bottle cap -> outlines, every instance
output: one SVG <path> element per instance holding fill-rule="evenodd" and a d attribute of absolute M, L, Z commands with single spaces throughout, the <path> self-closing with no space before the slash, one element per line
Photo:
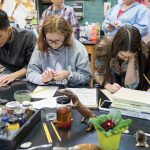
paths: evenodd
<path fill-rule="evenodd" d="M 6 127 L 6 123 L 1 121 L 0 122 L 0 129 L 4 129 Z"/>
<path fill-rule="evenodd" d="M 67 96 L 61 96 L 56 99 L 56 100 L 58 104 L 66 104 L 70 103 L 71 99 Z"/>
<path fill-rule="evenodd" d="M 18 122 L 18 118 L 14 116 L 13 116 L 9 118 L 8 121 L 10 124 L 14 124 Z"/>

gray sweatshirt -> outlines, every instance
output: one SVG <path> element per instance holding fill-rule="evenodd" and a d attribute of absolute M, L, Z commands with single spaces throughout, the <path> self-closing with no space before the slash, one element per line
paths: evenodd
<path fill-rule="evenodd" d="M 45 85 L 44 84 L 42 81 L 42 73 L 48 68 L 50 68 L 54 70 L 54 71 L 67 70 L 70 72 L 72 72 L 72 78 L 71 78 L 67 81 L 69 85 L 74 85 L 72 86 L 79 85 L 83 85 L 88 84 L 91 78 L 90 66 L 87 52 L 84 46 L 79 41 L 75 40 L 72 46 L 70 47 L 63 47 L 55 52 L 55 53 L 50 50 L 49 50 L 46 52 L 39 51 L 36 47 L 33 53 L 27 69 L 27 80 L 35 84 L 41 85 Z"/>

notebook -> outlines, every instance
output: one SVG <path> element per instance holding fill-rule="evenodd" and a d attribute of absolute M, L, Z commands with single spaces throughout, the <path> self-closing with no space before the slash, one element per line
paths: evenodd
<path fill-rule="evenodd" d="M 122 88 L 117 91 L 117 92 L 113 94 L 113 102 L 123 103 L 137 105 L 137 106 L 139 105 L 146 106 L 146 107 L 150 106 L 150 92 L 136 90 L 125 88 L 122 87 Z"/>

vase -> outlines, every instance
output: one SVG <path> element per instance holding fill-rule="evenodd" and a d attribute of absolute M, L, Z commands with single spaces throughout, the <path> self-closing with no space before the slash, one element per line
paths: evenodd
<path fill-rule="evenodd" d="M 103 134 L 102 132 L 98 131 L 97 130 L 99 145 L 100 143 L 100 148 L 103 150 L 118 150 L 119 149 L 119 145 L 122 134 L 123 133 L 114 134 L 108 137 Z"/>

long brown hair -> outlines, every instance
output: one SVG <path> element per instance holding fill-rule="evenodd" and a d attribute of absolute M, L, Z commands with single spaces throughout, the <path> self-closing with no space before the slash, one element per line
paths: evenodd
<path fill-rule="evenodd" d="M 38 49 L 41 51 L 47 51 L 49 47 L 48 42 L 47 44 L 46 39 L 45 37 L 46 33 L 56 33 L 54 32 L 61 34 L 65 36 L 65 39 L 63 45 L 66 46 L 72 46 L 73 42 L 72 39 L 72 35 L 73 31 L 71 26 L 64 18 L 57 15 L 53 15 L 55 16 L 48 16 L 44 22 L 40 31 L 38 41 Z"/>
<path fill-rule="evenodd" d="M 103 74 L 104 78 L 103 82 L 101 86 L 103 87 L 105 85 L 106 81 L 108 81 L 110 77 L 110 67 L 111 53 L 111 49 L 113 38 L 112 36 L 106 36 L 104 37 L 103 37 L 97 45 L 96 48 L 95 55 L 95 59 L 102 61 L 101 60 L 105 61 L 104 62 L 104 64 L 103 68 L 104 66 Z M 99 66 L 95 66 L 95 70 L 96 69 L 98 73 L 101 73 L 101 67 L 99 70 Z"/>

